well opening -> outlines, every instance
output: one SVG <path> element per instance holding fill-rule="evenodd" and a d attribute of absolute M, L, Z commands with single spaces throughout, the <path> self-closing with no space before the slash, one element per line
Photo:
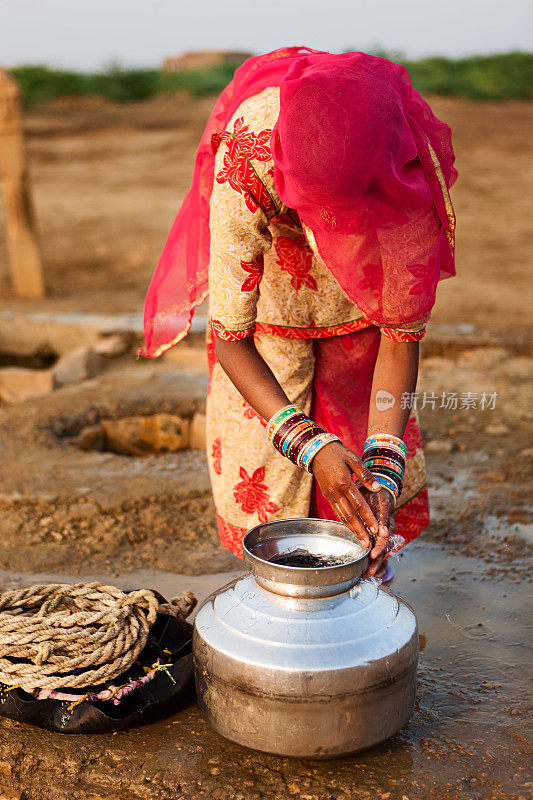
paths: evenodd
<path fill-rule="evenodd" d="M 47 347 L 43 347 L 31 353 L 23 354 L 0 350 L 0 368 L 12 367 L 36 370 L 43 370 L 51 368 L 58 361 L 58 354 L 51 348 Z"/>
<path fill-rule="evenodd" d="M 187 415 L 158 411 L 153 413 L 127 414 L 111 417 L 93 410 L 84 415 L 78 415 L 74 418 L 59 418 L 52 423 L 52 432 L 60 442 L 85 452 L 109 452 L 119 455 L 136 457 L 140 456 L 159 455 L 187 450 L 205 449 L 205 414 L 199 413 Z"/>

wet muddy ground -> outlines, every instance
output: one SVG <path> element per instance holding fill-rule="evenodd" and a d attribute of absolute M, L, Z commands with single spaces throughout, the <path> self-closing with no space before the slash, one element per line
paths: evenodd
<path fill-rule="evenodd" d="M 437 97 L 435 111 L 452 124 L 460 174 L 453 196 L 458 214 L 457 279 L 444 282 L 422 350 L 419 408 L 425 442 L 432 510 L 431 527 L 402 556 L 392 588 L 412 603 L 420 622 L 421 644 L 417 706 L 409 725 L 392 740 L 368 752 L 329 763 L 307 763 L 255 753 L 223 740 L 204 725 L 193 703 L 167 721 L 113 735 L 65 737 L 0 719 L 0 800 L 292 800 L 515 800 L 532 796 L 528 770 L 527 643 L 531 641 L 528 589 L 531 580 L 533 447 L 531 442 L 533 365 L 530 313 L 531 235 L 526 203 L 531 167 L 531 103 L 478 103 Z M 79 422 L 157 412 L 189 416 L 204 410 L 205 358 L 199 334 L 157 362 L 134 361 L 133 353 L 112 361 L 100 376 L 17 406 L 0 406 L 0 589 L 42 581 L 102 577 L 122 587 L 155 587 L 168 597 L 190 588 L 200 599 L 235 575 L 241 563 L 219 545 L 204 455 L 199 449 L 142 458 L 76 450 L 66 441 Z M 33 110 L 27 120 L 29 156 L 48 291 L 45 301 L 15 301 L 9 294 L 3 215 L 0 207 L 0 312 L 26 314 L 139 313 L 158 251 L 189 180 L 194 151 L 213 100 L 187 101 L 169 97 L 130 106 L 102 107 L 73 99 Z M 481 393 L 497 393 L 494 409 L 479 408 Z M 36 346 L 47 342 L 47 326 L 34 330 Z M 452 392 L 457 394 L 457 408 L 441 405 Z M 461 400 L 476 394 L 476 408 Z"/>
<path fill-rule="evenodd" d="M 289 800 L 358 800 L 364 798 L 391 800 L 507 800 L 530 797 L 528 774 L 527 642 L 531 643 L 530 583 L 533 530 L 531 523 L 531 358 L 528 343 L 510 343 L 503 337 L 489 345 L 475 346 L 468 338 L 460 347 L 450 331 L 445 347 L 431 331 L 424 345 L 419 393 L 497 391 L 495 409 L 434 409 L 428 404 L 420 412 L 426 447 L 432 511 L 431 527 L 403 554 L 393 588 L 412 604 L 419 618 L 422 648 L 416 710 L 409 725 L 392 740 L 366 753 L 329 763 L 308 763 L 250 752 L 221 739 L 202 722 L 193 703 L 165 722 L 109 736 L 65 737 L 0 720 L 0 788 L 5 785 L 8 800 L 200 800 Z M 168 597 L 190 588 L 200 599 L 233 577 L 241 562 L 221 548 L 217 537 L 204 453 L 198 450 L 140 458 L 81 451 L 65 443 L 57 433 L 89 409 L 110 416 L 156 409 L 182 412 L 201 411 L 206 382 L 200 373 L 189 377 L 177 365 L 118 362 L 107 375 L 22 405 L 0 409 L 4 469 L 0 499 L 1 569 L 0 588 L 43 581 L 101 577 L 122 587 L 155 587 Z"/>
<path fill-rule="evenodd" d="M 113 735 L 65 737 L 7 721 L 0 721 L 0 782 L 26 792 L 27 800 L 73 800 L 104 797 L 125 800 L 310 800 L 357 800 L 364 798 L 391 800 L 508 800 L 529 797 L 527 742 L 527 689 L 529 624 L 524 613 L 524 597 L 513 580 L 489 578 L 488 565 L 424 541 L 411 546 L 396 566 L 395 591 L 411 603 L 419 619 L 421 646 L 416 709 L 408 726 L 391 740 L 365 753 L 329 762 L 307 762 L 256 753 L 226 741 L 206 727 L 193 703 L 166 721 Z M 235 576 L 236 572 L 200 576 L 184 576 L 146 569 L 137 573 L 112 578 L 123 586 L 149 585 L 169 595 L 190 587 L 200 598 Z M 31 576 L 4 573 L 1 578 L 3 585 L 28 584 Z M 42 574 L 33 578 L 56 579 L 56 574 Z"/>

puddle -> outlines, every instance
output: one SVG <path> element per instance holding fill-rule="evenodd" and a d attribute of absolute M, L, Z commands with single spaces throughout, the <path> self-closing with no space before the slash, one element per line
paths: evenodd
<path fill-rule="evenodd" d="M 254 785 L 249 797 L 268 796 L 268 775 L 282 772 L 284 781 L 306 788 L 303 796 L 352 800 L 367 797 L 418 800 L 435 797 L 441 800 L 497 800 L 526 797 L 525 711 L 528 702 L 527 685 L 530 631 L 525 611 L 525 593 L 504 578 L 484 580 L 484 564 L 474 558 L 446 553 L 435 544 L 420 542 L 411 547 L 394 567 L 397 574 L 391 588 L 410 603 L 417 614 L 422 647 L 419 664 L 417 705 L 409 725 L 389 741 L 364 753 L 335 761 L 315 763 L 284 759 L 248 751 L 221 739 L 203 724 L 194 705 L 167 722 L 120 734 L 113 741 L 135 759 L 137 744 L 143 756 L 149 742 L 152 761 L 172 779 L 187 781 L 187 764 L 169 741 L 169 734 L 179 738 L 180 750 L 200 745 L 204 755 L 194 761 L 194 779 L 215 786 L 211 770 L 214 757 L 221 768 L 216 785 L 224 793 L 246 778 Z M 92 573 L 83 578 L 103 580 L 128 588 L 148 586 L 169 597 L 189 588 L 200 600 L 241 573 L 235 572 L 188 576 L 153 570 L 141 570 L 123 575 Z M 29 575 L 1 572 L 0 586 L 4 588 L 44 581 L 78 581 L 81 577 L 44 573 Z"/>
<path fill-rule="evenodd" d="M 498 540 L 504 540 L 508 537 L 510 533 L 518 536 L 524 540 L 527 544 L 533 544 L 533 523 L 517 523 L 508 524 L 505 520 L 493 515 L 488 515 L 484 521 L 484 528 L 488 534 Z"/>

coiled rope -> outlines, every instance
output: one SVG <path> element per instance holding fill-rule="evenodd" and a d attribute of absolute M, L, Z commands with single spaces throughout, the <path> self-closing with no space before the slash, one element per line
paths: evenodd
<path fill-rule="evenodd" d="M 41 584 L 0 594 L 0 682 L 11 687 L 16 686 L 28 691 L 38 688 L 79 688 L 97 685 L 115 678 L 133 665 L 146 644 L 151 626 L 160 612 L 184 619 L 196 606 L 196 598 L 189 591 L 167 603 L 160 603 L 155 594 L 146 588 L 127 593 L 115 587 L 96 582 L 73 584 Z"/>

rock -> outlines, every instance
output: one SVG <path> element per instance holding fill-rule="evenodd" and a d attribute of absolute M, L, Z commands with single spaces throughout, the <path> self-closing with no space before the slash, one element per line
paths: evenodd
<path fill-rule="evenodd" d="M 84 427 L 80 432 L 77 437 L 67 440 L 69 444 L 72 444 L 83 451 L 89 451 L 93 450 L 102 452 L 105 448 L 106 442 L 106 435 L 105 430 L 102 424 L 97 424 Z"/>
<path fill-rule="evenodd" d="M 54 379 L 52 370 L 36 370 L 14 367 L 0 368 L 0 399 L 5 402 L 12 404 L 22 402 L 29 399 L 49 394 L 53 391 L 54 385 Z"/>
<path fill-rule="evenodd" d="M 111 332 L 101 333 L 98 341 L 94 344 L 92 348 L 94 352 L 99 354 L 108 358 L 116 358 L 126 353 L 131 346 L 134 338 L 134 331 L 109 331 Z"/>
<path fill-rule="evenodd" d="M 425 446 L 425 451 L 428 453 L 450 453 L 452 449 L 452 443 L 446 440 L 430 440 Z"/>
<path fill-rule="evenodd" d="M 122 795 L 112 794 L 107 794 L 107 792 L 105 796 L 101 795 L 91 795 L 86 797 L 86 800 L 134 800 L 133 795 L 128 795 L 120 794 Z"/>
<path fill-rule="evenodd" d="M 100 513 L 97 504 L 89 500 L 80 500 L 70 505 L 69 514 L 70 519 L 81 519 L 90 520 Z"/>
<path fill-rule="evenodd" d="M 0 786 L 0 800 L 27 800 L 27 797 L 24 791 L 18 790 L 10 789 L 6 787 Z"/>
<path fill-rule="evenodd" d="M 103 366 L 103 357 L 88 346 L 83 346 L 74 349 L 62 356 L 53 368 L 54 379 L 56 386 L 61 386 L 91 378 L 96 376 L 101 370 Z"/>
<path fill-rule="evenodd" d="M 174 452 L 185 449 L 189 446 L 189 438 L 190 420 L 165 413 L 144 417 L 127 417 L 116 420 L 102 420 L 102 425 L 105 431 L 106 439 L 106 449 L 119 454 L 136 456 L 162 452 Z"/>
<path fill-rule="evenodd" d="M 505 476 L 501 473 L 496 472 L 492 471 L 494 472 L 480 473 L 478 477 L 480 481 L 483 482 L 489 481 L 490 482 L 503 483 L 505 480 Z"/>
<path fill-rule="evenodd" d="M 486 434 L 494 436 L 500 436 L 508 434 L 510 430 L 507 426 L 501 423 L 490 423 L 485 427 L 484 431 Z"/>
<path fill-rule="evenodd" d="M 520 457 L 527 459 L 533 459 L 533 447 L 528 447 L 530 448 L 525 448 L 519 452 Z"/>
<path fill-rule="evenodd" d="M 196 413 L 191 421 L 189 439 L 189 447 L 192 449 L 197 449 L 204 450 L 206 446 L 206 416 L 207 415 Z"/>

